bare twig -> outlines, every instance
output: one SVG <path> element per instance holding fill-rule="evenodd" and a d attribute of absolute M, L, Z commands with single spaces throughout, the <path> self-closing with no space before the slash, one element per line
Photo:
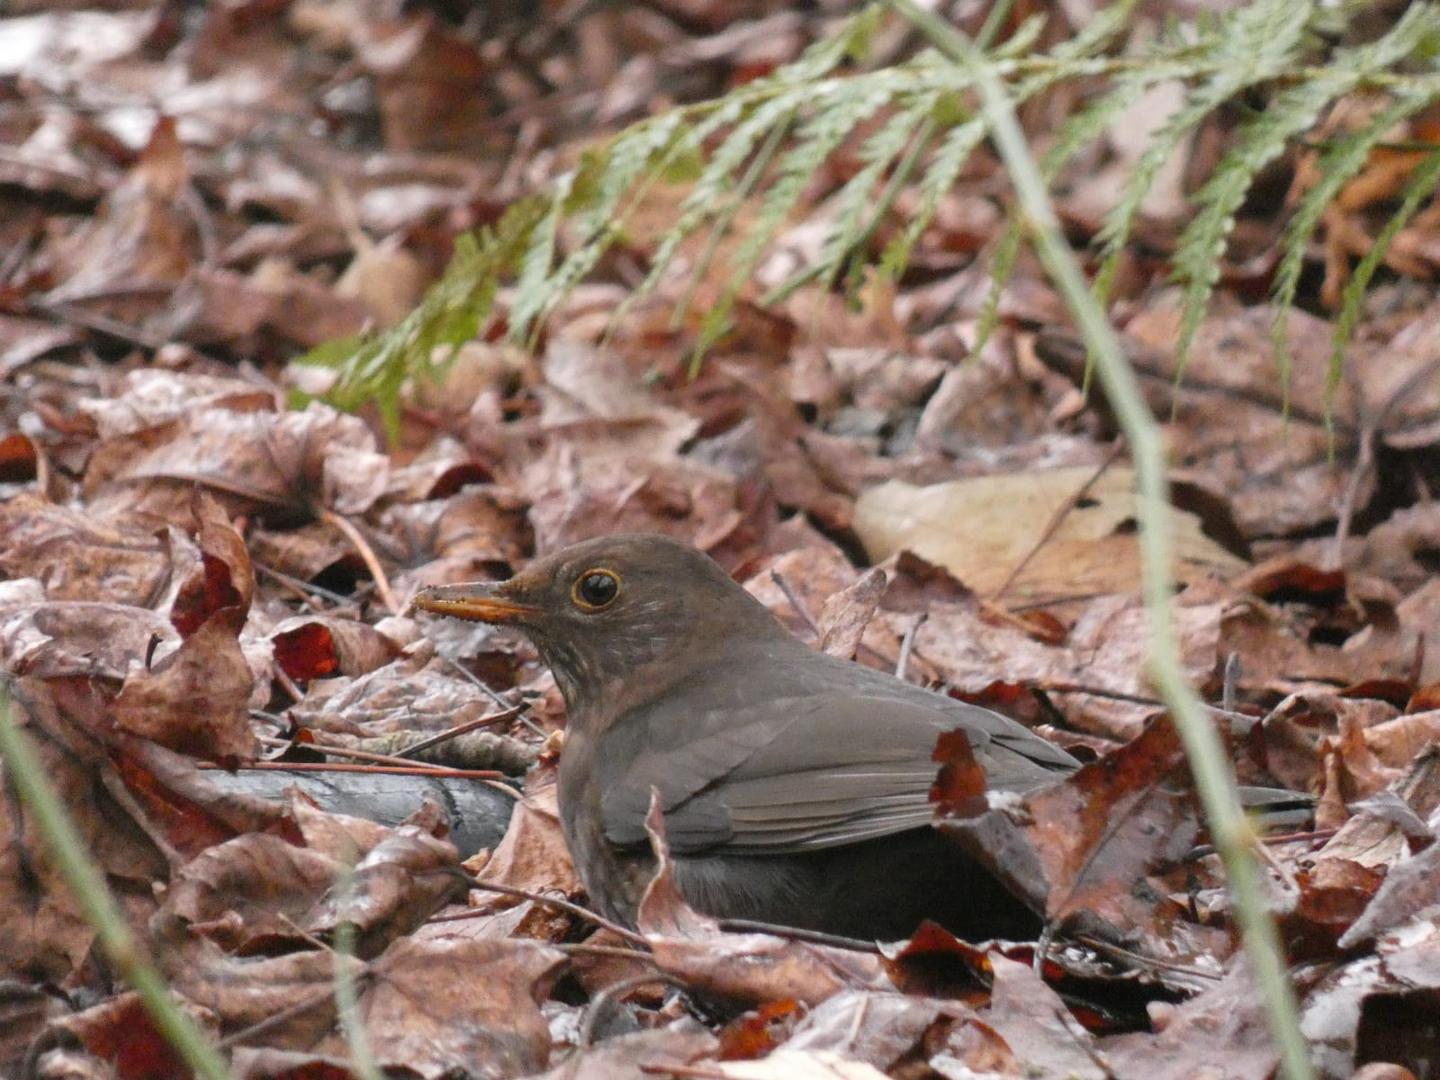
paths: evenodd
<path fill-rule="evenodd" d="M 1221 703 L 1221 708 L 1228 713 L 1236 712 L 1237 692 L 1238 683 L 1241 673 L 1241 662 L 1238 652 L 1232 651 L 1227 656 L 1224 667 Z"/>
<path fill-rule="evenodd" d="M 313 605 L 315 596 L 321 597 L 341 606 L 349 606 L 354 604 L 354 598 L 333 591 L 290 575 L 259 562 L 253 562 L 254 568 L 259 572 L 290 588 L 307 602 Z"/>
<path fill-rule="evenodd" d="M 493 780 L 503 778 L 505 774 L 495 770 L 467 770 L 424 765 L 408 761 L 404 766 L 387 766 L 335 763 L 292 763 L 272 761 L 258 761 L 240 764 L 237 769 L 244 771 L 346 772 L 437 777 L 460 779 Z M 197 762 L 199 769 L 230 771 L 225 767 L 209 762 Z"/>
<path fill-rule="evenodd" d="M 1117 440 L 1094 472 L 1054 511 L 1044 527 L 1022 559 L 1015 565 L 1002 583 L 990 593 L 988 599 L 997 600 L 1005 593 L 1038 553 L 1053 537 L 1063 522 L 1074 510 L 1120 455 L 1124 446 L 1123 440 Z"/>
<path fill-rule="evenodd" d="M 915 639 L 918 631 L 928 618 L 928 612 L 921 612 L 913 621 L 907 629 L 901 644 L 900 652 L 896 662 L 895 677 L 904 680 L 907 676 L 909 662 L 914 649 Z"/>
<path fill-rule="evenodd" d="M 488 881 L 467 875 L 466 879 L 472 888 L 484 891 L 526 899 L 567 912 L 585 921 L 604 928 L 637 946 L 648 949 L 650 945 L 644 936 L 573 902 L 513 886 Z M 454 916 L 440 916 L 430 921 L 434 922 L 457 921 L 462 918 L 478 917 L 479 913 L 472 915 L 462 913 Z"/>
<path fill-rule="evenodd" d="M 219 1041 L 217 1045 L 219 1049 L 226 1050 L 244 1043 L 311 1010 L 326 1004 L 333 1000 L 333 989 L 329 987 L 309 996 L 247 1027 L 234 1032 Z M 357 980 L 367 980 L 371 976 L 367 970 L 358 975 Z"/>
<path fill-rule="evenodd" d="M 542 739 L 546 737 L 546 732 L 527 716 L 530 707 L 528 703 L 523 701 L 516 703 L 509 701 L 462 665 L 450 658 L 442 656 L 443 661 L 479 689 L 503 709 L 520 708 L 520 712 L 515 715 L 517 720 Z"/>
<path fill-rule="evenodd" d="M 489 726 L 515 718 L 525 711 L 527 707 L 524 703 L 511 707 L 499 713 L 492 713 L 461 723 L 404 748 L 398 756 L 397 761 L 411 758 L 414 754 L 444 743 L 478 728 Z"/>
<path fill-rule="evenodd" d="M 772 569 L 770 573 L 771 578 L 811 632 L 818 639 L 824 636 L 821 629 L 785 575 L 779 571 Z"/>
<path fill-rule="evenodd" d="M 291 747 L 304 750 L 312 750 L 328 756 L 350 758 L 358 761 L 384 765 L 397 766 L 408 771 L 413 768 L 420 768 L 439 773 L 451 772 L 450 767 L 427 762 L 421 762 L 398 755 L 390 755 L 316 741 L 298 741 L 285 739 L 261 738 L 268 745 Z M 504 777 L 504 773 L 486 771 L 490 778 Z M 281 761 L 274 764 L 287 764 Z"/>
<path fill-rule="evenodd" d="M 745 919 L 721 919 L 718 924 L 723 931 L 735 933 L 759 933 L 796 941 L 832 947 L 852 951 L 876 954 L 880 950 L 874 942 L 800 928 Z"/>
<path fill-rule="evenodd" d="M 356 550 L 371 576 L 383 604 L 392 615 L 399 615 L 403 609 L 396 600 L 383 567 L 372 547 L 355 526 L 343 516 L 327 508 L 320 510 L 319 518 L 341 531 Z"/>

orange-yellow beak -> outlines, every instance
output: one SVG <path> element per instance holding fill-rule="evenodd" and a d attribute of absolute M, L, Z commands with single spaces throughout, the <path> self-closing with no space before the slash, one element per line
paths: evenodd
<path fill-rule="evenodd" d="M 466 583 L 453 585 L 428 587 L 420 591 L 411 602 L 410 608 L 467 620 L 496 624 L 521 622 L 538 614 L 538 609 L 507 598 L 500 592 L 504 584 L 478 583 Z"/>

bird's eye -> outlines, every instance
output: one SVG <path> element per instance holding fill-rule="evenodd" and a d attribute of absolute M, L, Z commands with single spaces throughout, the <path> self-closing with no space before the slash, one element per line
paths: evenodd
<path fill-rule="evenodd" d="M 620 590 L 620 582 L 618 576 L 609 570 L 586 570 L 577 578 L 571 594 L 578 606 L 593 611 L 605 608 L 617 598 Z"/>

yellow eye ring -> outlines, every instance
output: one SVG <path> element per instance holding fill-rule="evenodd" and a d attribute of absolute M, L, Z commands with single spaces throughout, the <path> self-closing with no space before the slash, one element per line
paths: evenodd
<path fill-rule="evenodd" d="M 602 610 L 614 602 L 619 597 L 621 584 L 619 575 L 610 570 L 601 568 L 591 568 L 578 575 L 572 588 L 572 601 L 583 610 L 594 612 Z"/>

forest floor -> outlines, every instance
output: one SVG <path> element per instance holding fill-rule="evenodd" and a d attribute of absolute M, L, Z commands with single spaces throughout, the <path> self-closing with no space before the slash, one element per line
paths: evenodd
<path fill-rule="evenodd" d="M 762 261 L 727 334 L 691 373 L 695 334 L 726 270 L 727 241 L 697 283 L 703 238 L 656 294 L 624 307 L 687 189 L 657 184 L 640 221 L 523 349 L 492 333 L 463 345 L 441 378 L 404 385 L 398 430 L 323 403 L 330 372 L 294 361 L 325 342 L 399 322 L 443 271 L 458 235 L 488 225 L 627 123 L 672 104 L 716 95 L 789 61 L 832 29 L 849 5 L 710 0 L 551 4 L 539 22 L 525 8 L 384 0 L 247 0 L 79 7 L 14 0 L 0 26 L 0 653 L 23 725 L 123 911 L 184 1006 L 245 1076 L 343 1075 L 356 1067 L 334 1003 L 335 928 L 358 927 L 357 990 L 373 1062 L 395 1074 L 588 1077 L 1271 1076 L 1278 1063 L 1214 856 L 1186 791 L 1184 760 L 1148 678 L 1132 466 L 1065 307 L 1029 255 L 1002 292 L 996 332 L 974 348 L 1012 190 L 994 153 L 979 148 L 896 284 L 870 278 L 852 299 L 814 285 L 767 309 L 756 298 L 817 255 L 824 233 L 799 217 Z M 1422 210 L 1394 241 L 1332 388 L 1327 366 L 1340 291 L 1421 155 L 1382 149 L 1329 210 L 1288 327 L 1295 362 L 1286 393 L 1276 370 L 1267 293 L 1289 208 L 1314 179 L 1316 149 L 1298 142 L 1250 194 L 1182 378 L 1174 359 L 1181 309 L 1167 269 L 1195 184 L 1223 151 L 1237 118 L 1221 109 L 1161 174 L 1116 281 L 1109 311 L 1164 433 L 1172 467 L 1177 627 L 1185 669 L 1229 741 L 1239 780 L 1316 794 L 1315 820 L 1260 845 L 1306 1034 L 1322 1075 L 1434 1076 L 1440 1040 L 1440 501 L 1440 205 Z M 1096 766 L 1034 801 L 1018 839 L 1045 870 L 1050 944 L 963 943 L 932 927 L 871 950 L 725 929 L 661 903 L 635 935 L 595 926 L 558 829 L 554 780 L 565 706 L 533 648 L 509 632 L 406 612 L 421 586 L 506 576 L 567 542 L 633 531 L 669 533 L 710 553 L 806 641 L 1012 716 Z M 0 1072 L 127 1079 L 185 1074 L 103 953 L 29 812 L 8 793 L 0 808 Z M 514 815 L 483 851 L 457 851 L 445 811 L 415 794 L 407 824 L 386 826 L 323 808 L 298 789 L 273 802 L 220 781 L 283 767 L 337 784 L 385 773 L 502 789 Z M 1060 219 L 1082 254 L 1168 102 L 1147 96 L 1057 190 Z M 814 176 L 801 203 L 812 214 L 856 169 L 860 132 Z M 1067 89 L 1022 115 L 1037 145 L 1078 102 Z M 424 761 L 396 761 L 413 740 L 474 722 Z M 877 251 L 916 204 L 907 188 L 876 231 Z M 1082 916 L 1116 931 L 1108 942 L 1066 935 Z M 1050 4 L 1054 36 L 1088 4 Z M 456 888 L 464 870 L 513 894 Z"/>

